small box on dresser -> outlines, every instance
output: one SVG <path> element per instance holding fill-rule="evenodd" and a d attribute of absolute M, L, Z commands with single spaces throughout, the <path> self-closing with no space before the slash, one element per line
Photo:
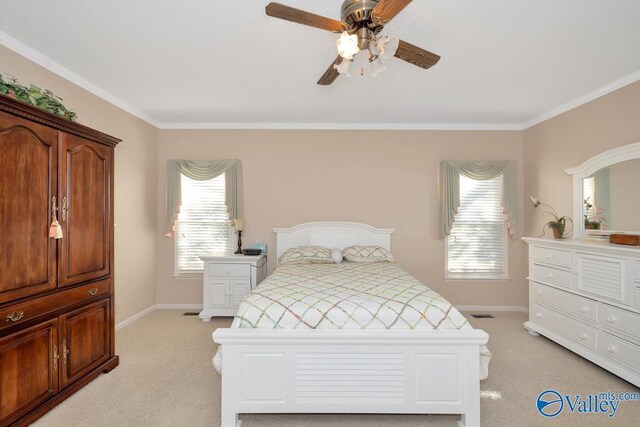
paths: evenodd
<path fill-rule="evenodd" d="M 199 316 L 205 322 L 216 316 L 234 316 L 240 304 L 246 295 L 258 285 L 266 277 L 266 255 L 253 256 L 230 254 L 213 254 L 200 257 L 204 262 L 203 285 L 203 308 Z"/>
<path fill-rule="evenodd" d="M 523 238 L 529 245 L 529 319 L 524 326 L 534 335 L 541 334 L 639 387 L 640 385 L 640 248 L 579 239 L 552 240 L 535 238 Z"/>

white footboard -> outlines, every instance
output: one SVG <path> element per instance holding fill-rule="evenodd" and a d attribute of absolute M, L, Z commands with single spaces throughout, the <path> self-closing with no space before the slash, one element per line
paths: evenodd
<path fill-rule="evenodd" d="M 424 414 L 461 414 L 461 424 L 471 427 L 480 425 L 479 346 L 488 342 L 488 335 L 482 330 L 448 331 L 444 330 L 412 331 L 386 330 L 284 330 L 262 329 L 218 329 L 213 334 L 214 341 L 222 345 L 222 427 L 239 426 L 238 415 L 244 413 L 383 413 Z"/>

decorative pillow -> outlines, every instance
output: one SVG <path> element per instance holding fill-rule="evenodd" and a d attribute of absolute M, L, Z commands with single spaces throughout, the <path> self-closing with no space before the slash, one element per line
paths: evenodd
<path fill-rule="evenodd" d="M 332 248 L 331 251 L 331 256 L 335 263 L 340 263 L 343 261 L 343 257 L 342 250 L 339 248 Z"/>
<path fill-rule="evenodd" d="M 378 246 L 360 246 L 357 245 L 353 246 L 349 246 L 343 250 L 344 259 L 351 262 L 365 263 L 386 262 L 393 262 L 395 259 L 388 250 Z"/>
<path fill-rule="evenodd" d="M 334 263 L 331 253 L 331 250 L 325 247 L 317 246 L 301 246 L 288 249 L 283 253 L 279 259 L 279 264 L 306 263 Z"/>

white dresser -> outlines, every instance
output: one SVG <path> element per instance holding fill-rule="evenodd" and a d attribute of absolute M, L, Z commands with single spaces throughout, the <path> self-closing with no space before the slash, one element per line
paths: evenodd
<path fill-rule="evenodd" d="M 200 319 L 206 322 L 215 316 L 234 316 L 245 296 L 263 280 L 266 274 L 266 259 L 265 255 L 251 256 L 228 254 L 214 254 L 200 257 L 204 263 L 203 288 L 203 309 L 199 315 Z"/>
<path fill-rule="evenodd" d="M 529 321 L 523 325 L 533 334 L 541 334 L 634 384 L 640 387 L 640 247 L 613 245 L 605 241 L 577 239 L 554 240 L 535 238 L 523 238 L 529 245 Z"/>

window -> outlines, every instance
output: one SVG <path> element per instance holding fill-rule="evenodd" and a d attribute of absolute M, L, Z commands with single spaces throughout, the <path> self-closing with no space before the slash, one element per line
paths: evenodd
<path fill-rule="evenodd" d="M 596 206 L 595 193 L 595 179 L 593 175 L 589 177 L 584 179 L 583 182 L 584 211 L 585 218 L 591 218 L 595 215 L 596 211 L 595 206 Z"/>
<path fill-rule="evenodd" d="M 446 239 L 446 278 L 459 279 L 507 279 L 507 233 L 504 214 L 501 204 L 503 175 L 487 180 L 476 180 L 460 175 L 460 205 L 453 224 L 450 235 Z"/>
<path fill-rule="evenodd" d="M 199 257 L 204 254 L 215 252 L 230 252 L 232 236 L 225 198 L 225 175 L 224 173 L 213 179 L 204 181 L 193 180 L 181 174 L 181 181 L 182 203 L 178 217 L 175 242 L 176 248 L 176 274 L 202 273 L 203 269 L 203 263 Z"/>

